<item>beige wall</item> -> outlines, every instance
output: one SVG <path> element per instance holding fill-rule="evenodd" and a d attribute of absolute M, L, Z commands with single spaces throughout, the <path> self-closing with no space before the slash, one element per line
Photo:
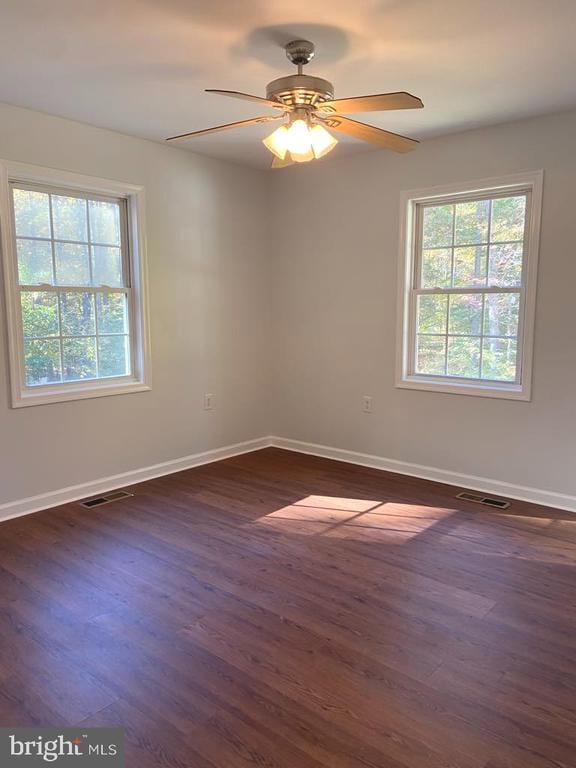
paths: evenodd
<path fill-rule="evenodd" d="M 275 257 L 274 307 L 275 311 L 276 419 L 273 432 L 277 435 L 569 494 L 576 493 L 576 325 L 574 313 L 576 276 L 575 215 L 576 169 L 576 113 L 567 113 L 430 140 L 407 157 L 375 152 L 338 161 L 337 153 L 315 165 L 287 170 L 274 176 L 274 231 L 285 233 L 272 251 Z M 396 389 L 394 384 L 400 191 L 536 169 L 545 170 L 535 342 L 533 401 L 528 403 Z M 362 395 L 374 396 L 374 414 L 361 413 Z"/>
<path fill-rule="evenodd" d="M 10 406 L 3 296 L 0 317 L 0 504 L 257 437 L 267 433 L 269 426 L 269 261 L 266 225 L 266 182 L 264 173 L 202 158 L 191 153 L 21 109 L 0 104 L 0 157 L 113 179 L 145 186 L 152 338 L 153 390 L 148 392 L 12 410 Z M 217 408 L 209 413 L 201 409 L 203 392 L 215 393 Z"/>
<path fill-rule="evenodd" d="M 10 410 L 3 306 L 0 318 L 0 504 L 269 434 L 576 495 L 576 325 L 573 314 L 576 267 L 574 215 L 576 113 L 568 113 L 426 141 L 412 156 L 373 152 L 341 160 L 336 153 L 325 161 L 270 174 L 213 161 L 179 150 L 0 104 L 0 157 L 144 185 L 146 189 L 153 370 L 152 392 Z M 394 388 L 399 210 L 400 190 L 543 168 L 545 172 L 532 403 L 402 390 Z M 216 410 L 202 411 L 203 392 L 216 394 Z M 362 395 L 374 397 L 374 414 L 361 413 Z"/>

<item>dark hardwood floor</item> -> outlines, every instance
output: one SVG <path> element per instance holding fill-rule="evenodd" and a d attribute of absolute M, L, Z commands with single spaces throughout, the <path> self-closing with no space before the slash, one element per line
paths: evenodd
<path fill-rule="evenodd" d="M 72 504 L 0 524 L 0 726 L 122 725 L 126 730 L 128 768 L 479 768 L 573 768 L 576 764 L 576 515 L 518 502 L 502 512 L 459 501 L 451 487 L 275 449 L 267 449 L 134 486 L 134 497 L 90 510 Z"/>

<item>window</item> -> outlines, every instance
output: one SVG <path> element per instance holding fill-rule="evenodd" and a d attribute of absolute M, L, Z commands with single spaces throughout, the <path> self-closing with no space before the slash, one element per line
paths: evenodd
<path fill-rule="evenodd" d="M 44 173 L 7 163 L 3 182 L 2 219 L 12 372 L 13 405 L 18 406 L 128 392 L 148 388 L 144 374 L 147 351 L 142 283 L 143 272 L 141 239 L 138 235 L 140 211 L 139 190 L 116 184 L 54 172 L 46 179 Z"/>
<path fill-rule="evenodd" d="M 530 396 L 531 365 L 536 269 L 542 174 L 536 173 L 459 188 L 447 188 L 404 194 L 406 216 L 402 247 L 402 309 L 397 385 L 402 387 L 528 400 Z"/>

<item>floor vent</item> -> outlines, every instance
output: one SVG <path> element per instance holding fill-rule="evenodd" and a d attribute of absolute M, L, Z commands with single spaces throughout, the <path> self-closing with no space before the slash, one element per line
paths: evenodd
<path fill-rule="evenodd" d="M 81 506 L 88 508 L 104 505 L 121 499 L 133 496 L 134 494 L 124 491 L 116 491 L 105 495 L 85 500 L 79 502 Z"/>
<path fill-rule="evenodd" d="M 457 498 L 481 504 L 501 509 L 505 509 L 510 506 L 510 502 L 470 492 L 461 492 L 455 497 Z"/>

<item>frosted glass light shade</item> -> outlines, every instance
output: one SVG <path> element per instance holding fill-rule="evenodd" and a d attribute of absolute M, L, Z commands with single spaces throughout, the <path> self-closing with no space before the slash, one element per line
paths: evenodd
<path fill-rule="evenodd" d="M 305 121 L 297 118 L 291 125 L 288 130 L 287 143 L 287 147 L 292 159 L 296 162 L 307 162 L 314 158 L 309 127 Z"/>
<path fill-rule="evenodd" d="M 311 142 L 314 155 L 317 159 L 319 159 L 329 153 L 335 147 L 338 142 L 324 127 L 318 124 L 314 124 L 310 130 Z"/>
<path fill-rule="evenodd" d="M 284 160 L 288 148 L 287 143 L 288 129 L 283 124 L 271 134 L 263 140 L 264 145 L 275 155 L 281 160 Z"/>

